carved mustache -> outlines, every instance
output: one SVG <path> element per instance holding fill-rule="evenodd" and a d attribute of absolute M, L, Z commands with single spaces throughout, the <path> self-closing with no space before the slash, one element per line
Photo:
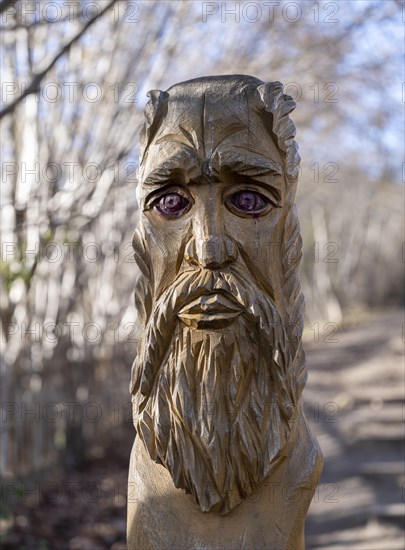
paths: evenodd
<path fill-rule="evenodd" d="M 257 306 L 259 301 L 265 299 L 271 301 L 273 306 L 275 305 L 272 298 L 241 272 L 228 268 L 224 271 L 214 270 L 186 271 L 181 274 L 171 286 L 166 289 L 156 301 L 154 315 L 158 314 L 159 310 L 167 308 L 174 317 L 186 306 L 197 299 L 216 294 L 222 295 L 239 309 L 244 310 L 246 314 L 255 317 L 263 314 L 263 310 L 259 310 Z M 271 319 L 266 319 L 266 321 L 271 321 Z"/>

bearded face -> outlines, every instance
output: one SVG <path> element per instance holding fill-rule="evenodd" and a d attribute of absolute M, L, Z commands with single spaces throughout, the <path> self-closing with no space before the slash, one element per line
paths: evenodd
<path fill-rule="evenodd" d="M 169 470 L 175 486 L 193 494 L 203 511 L 227 513 L 251 493 L 285 457 L 285 449 L 305 378 L 305 363 L 301 345 L 303 302 L 297 274 L 301 245 L 296 214 L 293 206 L 295 169 L 288 160 L 297 156 L 286 104 L 291 100 L 274 85 L 266 85 L 251 77 L 235 77 L 200 79 L 177 85 L 165 92 L 153 92 L 146 114 L 147 120 L 144 130 L 139 196 L 142 215 L 134 240 L 135 255 L 140 271 L 136 292 L 136 302 L 144 332 L 133 368 L 131 388 L 134 402 L 134 420 L 137 431 L 152 459 Z"/>

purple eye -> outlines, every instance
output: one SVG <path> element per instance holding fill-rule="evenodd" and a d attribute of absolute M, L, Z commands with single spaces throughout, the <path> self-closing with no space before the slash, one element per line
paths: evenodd
<path fill-rule="evenodd" d="M 161 213 L 166 216 L 171 217 L 177 217 L 182 215 L 189 209 L 190 203 L 186 198 L 181 195 L 177 193 L 169 193 L 162 196 L 157 200 L 155 204 L 155 208 Z"/>
<path fill-rule="evenodd" d="M 269 201 L 259 193 L 252 191 L 241 191 L 231 195 L 228 199 L 232 206 L 242 213 L 253 214 L 260 213 L 266 209 L 269 203 Z"/>

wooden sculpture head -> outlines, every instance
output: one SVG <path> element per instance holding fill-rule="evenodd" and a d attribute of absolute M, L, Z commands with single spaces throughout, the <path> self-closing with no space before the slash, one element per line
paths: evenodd
<path fill-rule="evenodd" d="M 249 76 L 234 75 L 201 78 L 175 85 L 166 92 L 152 91 L 146 110 L 146 121 L 142 134 L 140 178 L 138 192 L 141 216 L 134 238 L 135 257 L 140 270 L 136 291 L 136 299 L 143 335 L 132 372 L 131 390 L 133 395 L 135 427 L 151 458 L 170 472 L 174 485 L 193 495 L 202 510 L 226 514 L 250 494 L 285 456 L 285 449 L 294 422 L 301 409 L 300 396 L 306 377 L 305 360 L 301 345 L 303 302 L 297 271 L 301 255 L 301 241 L 294 201 L 300 159 L 294 139 L 295 128 L 288 114 L 296 107 L 291 98 L 283 94 L 280 82 L 266 83 Z"/>

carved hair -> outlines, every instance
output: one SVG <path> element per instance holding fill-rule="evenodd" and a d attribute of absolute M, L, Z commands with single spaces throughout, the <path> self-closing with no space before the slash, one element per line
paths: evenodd
<path fill-rule="evenodd" d="M 272 114 L 272 131 L 277 141 L 278 148 L 283 154 L 285 163 L 286 175 L 290 182 L 294 182 L 298 179 L 300 159 L 298 151 L 298 145 L 294 139 L 296 132 L 296 128 L 289 115 L 295 108 L 296 104 L 290 96 L 283 94 L 283 84 L 279 81 L 263 84 L 257 88 L 266 111 Z"/>

